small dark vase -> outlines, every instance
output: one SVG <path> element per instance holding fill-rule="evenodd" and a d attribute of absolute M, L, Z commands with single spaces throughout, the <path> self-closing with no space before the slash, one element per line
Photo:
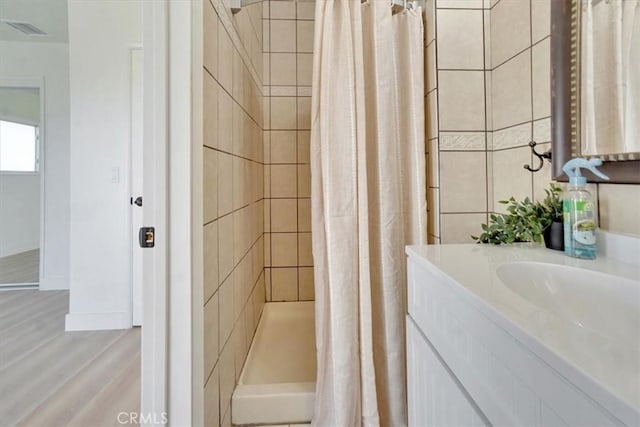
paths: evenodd
<path fill-rule="evenodd" d="M 559 221 L 554 221 L 544 230 L 543 234 L 545 245 L 547 248 L 555 250 L 564 251 L 564 227 L 563 222 Z"/>

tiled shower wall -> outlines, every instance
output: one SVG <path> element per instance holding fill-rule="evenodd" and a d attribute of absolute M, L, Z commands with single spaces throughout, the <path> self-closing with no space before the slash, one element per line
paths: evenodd
<path fill-rule="evenodd" d="M 600 225 L 603 229 L 618 233 L 640 235 L 640 185 L 598 184 L 598 209 Z"/>
<path fill-rule="evenodd" d="M 487 59 L 484 40 L 488 37 L 489 2 L 481 0 L 427 0 L 425 6 L 425 21 L 427 39 L 425 77 L 427 92 L 426 103 L 428 114 L 427 118 L 429 235 L 430 243 L 447 243 L 466 240 L 471 232 L 476 232 L 482 222 L 486 222 L 490 206 L 490 146 L 491 142 L 490 125 L 490 97 L 486 88 L 490 86 L 490 64 Z"/>
<path fill-rule="evenodd" d="M 265 96 L 264 160 L 265 204 L 264 226 L 265 232 L 265 279 L 267 301 L 294 301 L 314 299 L 313 276 L 313 262 L 311 250 L 310 173 L 309 145 L 310 139 L 311 78 L 312 74 L 315 1 L 272 0 L 263 2 L 263 36 Z"/>
<path fill-rule="evenodd" d="M 438 130 L 438 99 L 436 55 L 435 10 L 435 0 L 427 0 L 423 11 L 424 37 L 424 64 L 425 78 L 424 82 L 425 94 L 424 100 L 426 117 L 425 128 L 425 140 L 427 175 L 427 220 L 428 244 L 440 243 L 439 179 Z"/>
<path fill-rule="evenodd" d="M 207 426 L 231 425 L 230 399 L 239 376 L 265 302 L 264 286 L 263 183 L 263 162 L 262 7 L 260 3 L 243 8 L 241 12 L 233 16 L 220 0 L 203 0 L 204 26 L 203 78 L 204 90 L 204 148 L 203 193 L 204 207 L 204 299 L 205 422 Z"/>
<path fill-rule="evenodd" d="M 497 202 L 512 196 L 521 199 L 525 197 L 540 198 L 551 180 L 550 166 L 547 162 L 541 172 L 531 173 L 522 168 L 524 164 L 537 165 L 527 144 L 533 139 L 541 152 L 550 148 L 550 0 L 428 0 L 426 8 L 427 32 L 436 40 L 428 39 L 425 72 L 429 90 L 426 101 L 429 109 L 428 123 L 429 171 L 430 241 L 446 243 L 471 242 L 471 234 L 477 235 L 489 212 L 503 212 L 504 206 Z M 591 187 L 599 195 L 600 227 L 613 231 L 640 234 L 640 186 L 628 185 L 600 184 Z"/>
<path fill-rule="evenodd" d="M 550 0 L 502 0 L 492 3 L 490 14 L 491 19 L 490 46 L 492 82 L 492 119 L 493 193 L 491 211 L 502 212 L 505 207 L 498 202 L 513 196 L 518 200 L 527 197 L 544 198 L 544 191 L 551 179 L 550 163 L 546 162 L 544 168 L 536 173 L 527 172 L 523 167 L 524 163 L 536 166 L 528 143 L 533 140 L 540 144 L 535 148 L 541 152 L 549 150 L 550 144 Z"/>

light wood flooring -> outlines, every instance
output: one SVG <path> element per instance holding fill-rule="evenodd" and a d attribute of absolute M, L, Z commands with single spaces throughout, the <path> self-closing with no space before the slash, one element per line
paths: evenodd
<path fill-rule="evenodd" d="M 5 284 L 39 283 L 39 249 L 28 251 L 0 258 L 0 285 Z"/>
<path fill-rule="evenodd" d="M 119 412 L 139 412 L 140 400 L 140 328 L 120 331 L 64 332 L 64 318 L 68 310 L 69 291 L 0 290 L 0 427 L 17 425 L 40 427 L 73 426 L 91 427 L 118 425 L 117 416 Z"/>

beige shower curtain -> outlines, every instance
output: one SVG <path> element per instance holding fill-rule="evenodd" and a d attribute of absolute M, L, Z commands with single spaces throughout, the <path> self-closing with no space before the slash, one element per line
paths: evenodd
<path fill-rule="evenodd" d="M 582 6 L 581 39 L 582 43 L 581 74 L 582 154 L 589 155 L 634 152 L 640 152 L 640 70 L 640 0 L 583 0 Z"/>
<path fill-rule="evenodd" d="M 401 426 L 407 424 L 406 403 L 405 343 L 406 283 L 404 245 L 426 243 L 426 196 L 423 89 L 423 36 L 421 10 L 408 10 L 392 16 L 388 0 L 371 0 L 361 5 L 360 0 L 326 0 L 316 2 L 316 23 L 312 110 L 312 227 L 316 298 L 316 334 L 318 366 L 314 425 L 335 427 L 366 426 Z"/>

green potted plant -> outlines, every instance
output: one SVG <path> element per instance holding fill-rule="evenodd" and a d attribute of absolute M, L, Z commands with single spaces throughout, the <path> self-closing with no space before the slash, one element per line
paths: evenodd
<path fill-rule="evenodd" d="M 564 251 L 564 234 L 563 213 L 562 188 L 552 183 L 549 189 L 545 189 L 546 197 L 542 202 L 545 212 L 544 224 L 546 224 L 543 234 L 544 241 L 547 248 Z"/>
<path fill-rule="evenodd" d="M 516 201 L 514 197 L 498 202 L 507 205 L 507 214 L 491 214 L 489 224 L 482 224 L 483 233 L 479 236 L 471 236 L 480 243 L 505 244 L 521 242 L 536 242 L 540 244 L 543 240 L 548 248 L 560 250 L 564 250 L 564 242 L 562 222 L 562 200 L 561 196 L 562 188 L 551 183 L 550 189 L 545 190 L 546 196 L 542 202 L 534 202 L 528 197 L 521 201 Z"/>

